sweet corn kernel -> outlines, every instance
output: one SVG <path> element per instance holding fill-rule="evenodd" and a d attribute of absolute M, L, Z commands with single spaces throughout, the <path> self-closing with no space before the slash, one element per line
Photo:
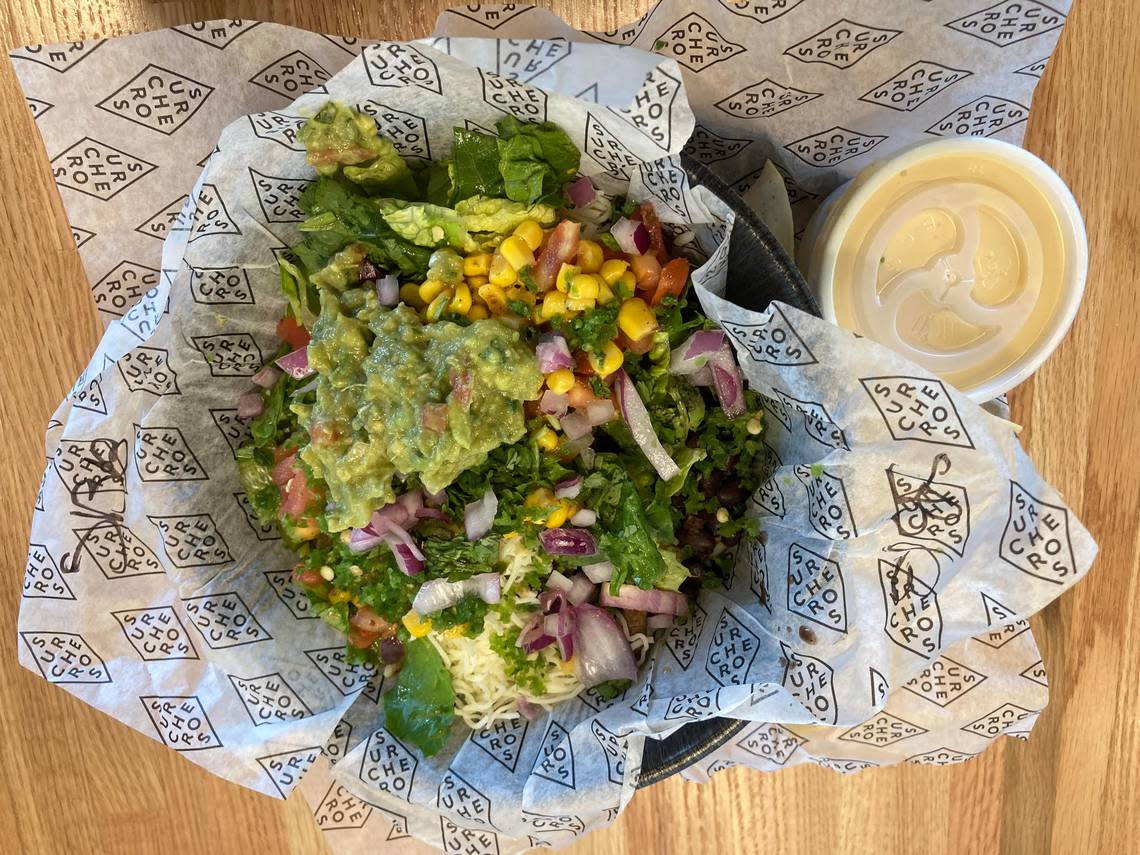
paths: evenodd
<path fill-rule="evenodd" d="M 467 278 L 468 284 L 471 288 L 476 289 L 481 286 L 486 284 L 490 281 L 487 275 L 483 275 L 469 277 Z"/>
<path fill-rule="evenodd" d="M 427 279 L 419 288 L 419 295 L 421 300 L 424 305 L 430 305 L 435 298 L 447 288 L 447 283 L 441 280 L 435 279 Z"/>
<path fill-rule="evenodd" d="M 577 298 L 567 298 L 567 309 L 575 312 L 592 310 L 595 306 L 595 299 Z"/>
<path fill-rule="evenodd" d="M 441 635 L 445 638 L 452 639 L 457 638 L 462 636 L 466 629 L 466 624 L 459 624 L 444 631 Z"/>
<path fill-rule="evenodd" d="M 352 594 L 345 590 L 335 589 L 329 594 L 328 601 L 333 604 L 338 604 L 346 602 L 352 598 Z"/>
<path fill-rule="evenodd" d="M 516 271 L 535 264 L 535 257 L 527 241 L 516 235 L 511 235 L 504 239 L 498 247 L 498 251 Z"/>
<path fill-rule="evenodd" d="M 577 264 L 584 273 L 596 273 L 602 268 L 604 258 L 602 248 L 598 243 L 590 240 L 582 240 L 579 244 L 576 260 Z"/>
<path fill-rule="evenodd" d="M 599 290 L 599 278 L 590 273 L 580 273 L 572 278 L 569 283 L 567 293 L 569 298 L 580 299 L 596 300 Z"/>
<path fill-rule="evenodd" d="M 467 314 L 468 319 L 474 321 L 486 319 L 489 317 L 489 312 L 486 306 L 479 304 L 475 305 L 472 305 Z"/>
<path fill-rule="evenodd" d="M 533 308 L 536 302 L 536 295 L 523 287 L 517 286 L 513 286 L 505 289 L 505 296 L 508 301 L 517 300 L 521 301 Z"/>
<path fill-rule="evenodd" d="M 581 272 L 577 266 L 563 263 L 560 268 L 556 278 L 556 289 L 564 293 L 568 291 L 568 281 Z"/>
<path fill-rule="evenodd" d="M 588 357 L 591 367 L 602 377 L 608 376 L 617 370 L 622 366 L 624 359 L 622 351 L 612 340 L 604 344 L 601 356 L 590 352 Z"/>
<path fill-rule="evenodd" d="M 560 291 L 554 290 L 545 293 L 541 307 L 541 314 L 544 319 L 549 319 L 566 314 L 566 295 Z"/>
<path fill-rule="evenodd" d="M 422 618 L 418 613 L 413 610 L 409 610 L 402 618 L 402 622 L 409 633 L 414 638 L 421 638 L 430 632 L 432 624 L 430 618 L 426 619 Z"/>
<path fill-rule="evenodd" d="M 524 499 L 524 507 L 546 507 L 557 503 L 551 488 L 541 487 L 536 489 Z"/>
<path fill-rule="evenodd" d="M 566 394 L 574 385 L 575 381 L 575 377 L 573 373 L 570 369 L 559 369 L 547 375 L 546 382 L 549 389 L 557 394 Z"/>
<path fill-rule="evenodd" d="M 629 266 L 628 262 L 620 259 L 608 259 L 602 264 L 600 270 L 600 275 L 605 282 L 610 285 L 617 281 L 620 276 L 628 270 Z"/>
<path fill-rule="evenodd" d="M 543 450 L 549 452 L 556 450 L 559 443 L 558 438 L 554 431 L 547 427 L 543 427 L 536 436 L 538 446 Z"/>
<path fill-rule="evenodd" d="M 562 672 L 566 674 L 571 674 L 575 672 L 576 667 L 576 660 L 572 657 L 559 663 L 559 667 Z"/>
<path fill-rule="evenodd" d="M 517 272 L 500 252 L 497 251 L 492 258 L 489 276 L 490 283 L 498 286 L 505 287 L 514 284 L 517 280 Z"/>
<path fill-rule="evenodd" d="M 435 321 L 439 319 L 447 309 L 452 299 L 452 289 L 446 289 L 433 299 L 426 309 L 426 316 L 428 320 Z"/>
<path fill-rule="evenodd" d="M 483 252 L 470 255 L 465 258 L 463 262 L 463 272 L 465 276 L 470 277 L 487 275 L 490 269 L 491 259 L 491 254 Z"/>
<path fill-rule="evenodd" d="M 319 534 L 319 529 L 315 520 L 310 520 L 304 525 L 300 525 L 294 528 L 293 533 L 294 539 L 301 541 L 311 540 Z"/>
<path fill-rule="evenodd" d="M 401 301 L 415 308 L 421 308 L 425 305 L 419 294 L 419 285 L 412 283 L 406 283 L 400 287 L 399 293 Z"/>
<path fill-rule="evenodd" d="M 472 306 L 471 290 L 465 282 L 461 282 L 455 287 L 453 296 L 449 306 L 449 311 L 462 315 L 467 316 Z"/>
<path fill-rule="evenodd" d="M 627 270 L 618 277 L 612 285 L 615 294 L 623 299 L 631 296 L 635 293 L 636 287 L 636 277 L 632 271 Z"/>
<path fill-rule="evenodd" d="M 600 279 L 599 284 L 597 299 L 598 304 L 605 304 L 615 299 L 614 293 L 608 284 L 601 280 Z"/>
<path fill-rule="evenodd" d="M 498 315 L 506 312 L 506 300 L 503 288 L 497 284 L 490 283 L 482 286 L 478 289 L 479 296 L 486 304 L 492 315 Z"/>
<path fill-rule="evenodd" d="M 559 503 L 559 506 L 554 509 L 546 519 L 545 524 L 547 528 L 558 528 L 564 525 L 571 515 L 568 509 L 563 503 Z"/>
<path fill-rule="evenodd" d="M 532 219 L 527 219 L 518 225 L 514 231 L 514 235 L 518 236 L 524 240 L 532 252 L 537 251 L 541 244 L 544 236 L 543 230 L 539 223 Z"/>
<path fill-rule="evenodd" d="M 619 328 L 632 340 L 639 339 L 655 330 L 658 325 L 656 317 L 645 301 L 637 297 L 633 297 L 624 301 L 619 311 L 617 320 Z"/>

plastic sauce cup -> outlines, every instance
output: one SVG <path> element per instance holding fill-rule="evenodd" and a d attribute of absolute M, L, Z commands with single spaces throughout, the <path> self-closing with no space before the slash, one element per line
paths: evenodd
<path fill-rule="evenodd" d="M 1041 160 L 1017 146 L 989 139 L 961 138 L 919 144 L 867 168 L 828 197 L 812 217 L 800 249 L 801 265 L 827 320 L 882 343 L 945 379 L 981 403 L 1005 392 L 1031 375 L 1058 345 L 1072 323 L 1082 296 L 1087 272 L 1087 242 L 1081 212 L 1064 182 Z"/>

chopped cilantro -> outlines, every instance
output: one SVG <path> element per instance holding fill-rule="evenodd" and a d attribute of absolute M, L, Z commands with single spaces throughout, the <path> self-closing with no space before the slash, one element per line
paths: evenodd
<path fill-rule="evenodd" d="M 491 635 L 490 647 L 503 660 L 507 675 L 531 696 L 538 696 L 544 694 L 546 690 L 544 675 L 545 666 L 541 657 L 537 655 L 532 657 L 516 645 L 520 631 L 519 627 L 511 626 L 504 633 Z"/>
<path fill-rule="evenodd" d="M 609 388 L 601 377 L 595 374 L 590 376 L 589 381 L 590 388 L 594 395 L 600 398 L 609 398 L 611 393 Z"/>
<path fill-rule="evenodd" d="M 533 293 L 537 293 L 539 289 L 538 282 L 534 279 L 531 266 L 527 265 L 521 268 L 518 272 L 518 278 L 527 290 Z"/>
<path fill-rule="evenodd" d="M 531 308 L 528 303 L 520 299 L 510 299 L 506 304 L 509 311 L 520 317 L 530 317 L 531 313 Z"/>

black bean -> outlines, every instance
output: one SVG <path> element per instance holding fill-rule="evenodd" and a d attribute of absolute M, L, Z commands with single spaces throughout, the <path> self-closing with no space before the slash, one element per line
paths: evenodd
<path fill-rule="evenodd" d="M 362 281 L 373 281 L 380 278 L 381 272 L 376 265 L 367 259 L 361 263 L 357 277 Z"/>
<path fill-rule="evenodd" d="M 717 493 L 717 497 L 720 502 L 727 507 L 735 507 L 743 503 L 748 498 L 748 491 L 738 482 L 729 482 L 720 488 Z"/>
<path fill-rule="evenodd" d="M 699 486 L 702 492 L 706 497 L 710 498 L 717 494 L 723 481 L 723 473 L 715 470 L 700 480 Z"/>
<path fill-rule="evenodd" d="M 401 662 L 404 658 L 405 652 L 403 643 L 397 639 L 391 638 L 386 638 L 381 641 L 380 648 L 380 660 L 386 664 L 395 664 Z"/>

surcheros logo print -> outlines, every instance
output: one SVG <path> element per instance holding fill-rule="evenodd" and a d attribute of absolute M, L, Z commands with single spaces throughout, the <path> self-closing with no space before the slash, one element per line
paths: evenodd
<path fill-rule="evenodd" d="M 80 561 L 80 550 L 93 561 L 103 575 L 110 580 L 165 572 L 148 545 L 133 534 L 130 529 L 119 523 L 107 521 L 98 523 L 92 527 L 72 529 L 78 540 L 73 560 Z M 67 573 L 67 555 L 60 564 Z"/>
<path fill-rule="evenodd" d="M 939 93 L 965 78 L 971 76 L 971 71 L 953 68 L 928 60 L 921 60 L 906 67 L 862 95 L 859 100 L 890 108 L 902 112 L 911 112 Z"/>
<path fill-rule="evenodd" d="M 682 152 L 704 163 L 709 164 L 724 160 L 736 155 L 751 144 L 754 140 L 724 137 L 701 125 L 697 125 Z"/>
<path fill-rule="evenodd" d="M 650 195 L 664 206 L 686 221 L 691 219 L 687 201 L 687 193 L 689 189 L 687 174 L 676 157 L 658 159 L 650 163 L 642 163 L 639 168 L 643 185 Z"/>
<path fill-rule="evenodd" d="M 965 752 L 946 747 L 942 747 L 921 754 L 917 754 L 907 758 L 905 762 L 922 765 L 931 765 L 944 766 L 963 762 L 977 755 L 973 753 Z"/>
<path fill-rule="evenodd" d="M 928 659 L 940 649 L 943 623 L 936 593 L 932 586 L 918 577 L 911 555 L 912 550 L 893 562 L 879 559 L 879 574 L 885 609 L 884 630 L 893 643 L 904 649 Z"/>
<path fill-rule="evenodd" d="M 893 439 L 898 441 L 911 440 L 954 447 L 975 448 L 950 395 L 942 381 L 923 377 L 897 376 L 860 378 L 861 385 L 875 404 Z"/>
<path fill-rule="evenodd" d="M 513 773 L 517 764 L 522 744 L 529 727 L 529 721 L 521 719 L 498 720 L 486 727 L 471 733 L 470 741 L 482 749 L 508 771 Z"/>
<path fill-rule="evenodd" d="M 211 409 L 210 412 L 215 424 L 233 453 L 248 441 L 251 435 L 248 420 L 242 420 L 238 418 L 236 409 Z"/>
<path fill-rule="evenodd" d="M 92 292 L 96 306 L 99 310 L 115 316 L 122 316 L 124 312 L 158 284 L 159 270 L 133 261 L 123 259 L 119 262 L 92 287 Z"/>
<path fill-rule="evenodd" d="M 815 758 L 814 761 L 818 766 L 846 775 L 855 773 L 879 765 L 871 761 L 858 759 L 824 758 Z"/>
<path fill-rule="evenodd" d="M 1017 613 L 982 591 L 981 596 L 985 610 L 988 625 L 996 628 L 987 633 L 977 636 L 975 640 L 994 649 L 999 649 L 1016 637 L 1029 630 L 1029 625 L 1027 621 L 1015 618 Z"/>
<path fill-rule="evenodd" d="M 216 186 L 212 184 L 202 184 L 197 197 L 193 199 L 185 195 L 173 201 L 138 226 L 134 231 L 163 240 L 172 231 L 190 231 L 190 242 L 205 236 L 227 234 L 240 235 L 241 231 L 232 218 Z"/>
<path fill-rule="evenodd" d="M 98 376 L 95 376 L 86 384 L 72 392 L 70 397 L 75 407 L 102 415 L 107 415 L 106 403 Z"/>
<path fill-rule="evenodd" d="M 172 134 L 190 120 L 215 89 L 172 70 L 149 64 L 121 87 L 96 105 L 100 109 L 166 135 Z"/>
<path fill-rule="evenodd" d="M 527 4 L 511 3 L 485 5 L 476 3 L 447 8 L 446 13 L 468 19 L 494 31 L 504 24 L 531 10 L 533 7 Z"/>
<path fill-rule="evenodd" d="M 682 86 L 682 82 L 657 66 L 649 74 L 634 98 L 632 104 L 624 108 L 608 108 L 615 114 L 627 122 L 662 149 L 668 151 L 672 144 L 672 105 Z"/>
<path fill-rule="evenodd" d="M 187 631 L 172 606 L 155 606 L 151 608 L 116 611 L 111 613 L 118 623 L 128 641 L 144 661 L 198 659 L 198 654 Z"/>
<path fill-rule="evenodd" d="M 572 42 L 562 39 L 528 40 L 508 39 L 496 40 L 496 74 L 525 83 L 529 83 L 572 53 Z"/>
<path fill-rule="evenodd" d="M 442 839 L 442 847 L 444 852 L 456 855 L 499 855 L 500 850 L 497 835 L 491 831 L 465 828 L 458 826 L 442 815 L 440 820 Z"/>
<path fill-rule="evenodd" d="M 784 672 L 781 683 L 797 701 L 814 717 L 822 723 L 835 724 L 838 719 L 838 709 L 834 685 L 834 669 L 821 659 L 799 652 L 781 642 L 781 648 L 784 661 Z"/>
<path fill-rule="evenodd" d="M 903 31 L 879 28 L 858 23 L 845 19 L 841 19 L 832 25 L 785 50 L 784 54 L 806 63 L 824 63 L 842 69 L 851 67 L 879 48 L 891 41 Z"/>
<path fill-rule="evenodd" d="M 168 312 L 168 289 L 161 289 L 156 287 L 146 292 L 141 299 L 128 309 L 118 323 L 123 328 L 130 332 L 141 341 L 146 341 L 156 329 L 162 314 Z M 167 272 L 163 271 L 164 277 Z"/>
<path fill-rule="evenodd" d="M 1019 673 L 1019 676 L 1044 687 L 1048 688 L 1047 672 L 1044 664 L 1042 660 L 1038 660 Z"/>
<path fill-rule="evenodd" d="M 838 562 L 817 553 L 797 543 L 793 543 L 789 548 L 787 586 L 787 607 L 789 611 L 827 628 L 842 633 L 847 632 L 847 614 L 845 590 L 841 568 Z"/>
<path fill-rule="evenodd" d="M 211 375 L 219 377 L 244 377 L 251 376 L 259 370 L 264 361 L 261 352 L 252 336 L 246 333 L 233 333 L 208 336 L 192 336 L 191 340 L 202 355 L 209 367 Z"/>
<path fill-rule="evenodd" d="M 225 48 L 237 38 L 259 25 L 259 22 L 244 21 L 239 19 L 205 21 L 172 27 L 174 31 L 220 50 Z"/>
<path fill-rule="evenodd" d="M 441 810 L 465 825 L 473 824 L 494 827 L 491 817 L 491 802 L 481 791 L 453 770 L 449 768 L 442 777 L 437 792 L 437 807 Z"/>
<path fill-rule="evenodd" d="M 1008 702 L 1002 705 L 961 728 L 961 730 L 986 738 L 994 738 L 1005 732 L 1018 723 L 1037 716 L 1039 711 L 1025 709 L 1015 704 Z"/>
<path fill-rule="evenodd" d="M 625 775 L 625 759 L 627 747 L 627 741 L 620 738 L 603 725 L 595 718 L 590 724 L 590 728 L 606 759 L 609 780 L 615 784 L 622 785 Z"/>
<path fill-rule="evenodd" d="M 722 6 L 729 11 L 741 16 L 750 18 L 760 23 L 766 23 L 780 17 L 800 5 L 805 0 L 719 0 Z"/>
<path fill-rule="evenodd" d="M 695 12 L 691 12 L 672 24 L 658 36 L 655 43 L 662 54 L 672 58 L 691 71 L 698 73 L 715 64 L 745 52 L 744 47 L 731 41 L 721 34 L 711 22 Z"/>
<path fill-rule="evenodd" d="M 194 267 L 186 263 L 190 273 L 190 289 L 193 300 L 197 303 L 215 305 L 254 304 L 253 287 L 250 281 L 248 271 L 242 267 Z"/>
<path fill-rule="evenodd" d="M 588 113 L 585 128 L 584 151 L 608 173 L 613 176 L 628 179 L 632 177 L 633 172 L 639 165 L 639 161 L 614 134 L 591 113 Z"/>
<path fill-rule="evenodd" d="M 64 73 L 69 71 L 104 43 L 104 40 L 93 40 L 82 42 L 74 42 L 57 45 L 35 45 L 22 47 L 10 53 L 11 58 L 28 60 L 47 67 L 57 72 Z"/>
<path fill-rule="evenodd" d="M 561 724 L 551 718 L 542 739 L 532 772 L 536 776 L 571 789 L 575 789 L 575 765 L 573 749 L 569 733 Z"/>
<path fill-rule="evenodd" d="M 915 677 L 904 685 L 905 689 L 940 707 L 945 707 L 954 702 L 979 685 L 987 679 L 985 675 L 946 656 L 942 656 L 933 662 Z"/>
<path fill-rule="evenodd" d="M 185 231 L 190 229 L 190 201 L 188 193 L 167 204 L 162 209 L 151 215 L 134 229 L 137 232 L 163 241 L 171 231 Z"/>
<path fill-rule="evenodd" d="M 759 604 L 766 609 L 769 614 L 773 612 L 771 602 L 766 553 L 766 547 L 761 538 L 756 538 L 750 542 L 751 560 L 750 564 L 751 570 L 750 590 L 757 595 Z"/>
<path fill-rule="evenodd" d="M 1024 75 L 1036 79 L 1040 79 L 1044 72 L 1048 61 L 1048 56 L 1028 64 L 1017 70 L 1013 73 Z"/>
<path fill-rule="evenodd" d="M 298 201 L 302 193 L 311 182 L 308 178 L 291 178 L 263 174 L 250 167 L 249 172 L 259 203 L 267 223 L 292 223 L 302 221 L 306 216 L 300 208 Z"/>
<path fill-rule="evenodd" d="M 103 660 L 80 634 L 67 632 L 42 631 L 38 632 L 21 632 L 20 636 L 32 656 L 41 675 L 50 682 L 60 684 L 111 683 L 112 679 Z"/>
<path fill-rule="evenodd" d="M 706 657 L 705 670 L 720 686 L 739 685 L 748 682 L 747 675 L 759 651 L 760 640 L 756 633 L 749 629 L 725 607 L 722 611 L 711 637 Z"/>
<path fill-rule="evenodd" d="M 250 82 L 284 97 L 294 99 L 307 92 L 327 92 L 324 85 L 330 78 L 329 73 L 316 61 L 303 52 L 298 50 L 277 59 L 250 78 Z"/>
<path fill-rule="evenodd" d="M 522 810 L 521 816 L 524 823 L 537 834 L 551 834 L 559 832 L 567 832 L 574 837 L 585 833 L 586 829 L 585 824 L 580 817 L 572 815 L 551 815 Z M 538 845 L 550 845 L 548 841 L 543 841 Z"/>
<path fill-rule="evenodd" d="M 76 497 L 90 499 L 101 493 L 125 493 L 126 441 L 103 438 L 76 440 L 62 437 L 55 451 L 53 462 L 56 473 L 65 488 L 71 495 L 74 501 Z"/>
<path fill-rule="evenodd" d="M 779 397 L 784 418 L 779 419 L 790 429 L 790 420 L 792 412 L 797 412 L 802 415 L 802 424 L 807 434 L 816 441 L 830 448 L 850 450 L 844 431 L 834 422 L 826 408 L 822 403 L 797 399 L 779 389 L 774 389 L 775 393 Z"/>
<path fill-rule="evenodd" d="M 256 538 L 260 541 L 279 540 L 281 536 L 277 525 L 272 521 L 267 524 L 261 524 L 245 493 L 238 492 L 233 494 Z"/>
<path fill-rule="evenodd" d="M 778 365 L 804 365 L 815 364 L 817 360 L 802 337 L 798 334 L 783 311 L 774 304 L 770 308 L 766 321 L 759 324 L 745 324 L 734 322 L 725 322 L 724 329 L 740 348 L 747 351 L 756 361 Z"/>
<path fill-rule="evenodd" d="M 168 558 L 175 566 L 181 568 L 210 566 L 231 562 L 233 558 L 223 537 L 210 514 L 186 514 L 186 515 L 152 516 L 147 517 L 158 529 L 162 538 L 162 544 Z"/>
<path fill-rule="evenodd" d="M 618 695 L 603 697 L 594 686 L 586 689 L 576 698 L 596 712 L 607 709 L 623 701 L 628 693 L 628 688 L 624 690 Z"/>
<path fill-rule="evenodd" d="M 878 713 L 868 720 L 847 730 L 839 736 L 839 740 L 879 748 L 886 747 L 906 739 L 928 732 L 926 729 L 898 717 L 884 710 Z"/>
<path fill-rule="evenodd" d="M 413 85 L 438 95 L 442 94 L 439 72 L 434 62 L 415 48 L 409 45 L 389 42 L 367 47 L 361 54 L 369 80 L 375 87 L 401 87 Z"/>
<path fill-rule="evenodd" d="M 361 781 L 391 796 L 408 801 L 418 765 L 418 760 L 415 754 L 410 751 L 395 737 L 383 728 L 378 728 L 369 737 L 365 747 L 358 776 Z"/>
<path fill-rule="evenodd" d="M 158 735 L 165 745 L 179 751 L 191 751 L 222 747 L 222 743 L 216 733 L 200 700 L 195 696 L 140 696 L 140 700 Z"/>
<path fill-rule="evenodd" d="M 327 743 L 321 750 L 328 758 L 330 763 L 334 765 L 344 758 L 348 751 L 348 747 L 352 732 L 352 725 L 342 719 L 337 724 Z"/>
<path fill-rule="evenodd" d="M 998 554 L 1006 562 L 1029 576 L 1056 584 L 1062 584 L 1076 574 L 1076 562 L 1071 540 L 1068 510 L 1063 505 L 1048 503 L 1034 496 L 1015 481 L 1011 481 L 1009 511 Z"/>
<path fill-rule="evenodd" d="M 806 740 L 779 724 L 773 723 L 765 723 L 748 732 L 734 744 L 751 754 L 777 766 L 783 766 Z"/>
<path fill-rule="evenodd" d="M 810 523 L 816 532 L 831 540 L 858 538 L 858 532 L 843 480 L 819 467 L 801 466 L 794 467 L 794 473 L 807 492 L 807 512 Z"/>
<path fill-rule="evenodd" d="M 483 100 L 492 107 L 526 122 L 538 122 L 545 121 L 547 117 L 547 95 L 543 90 L 528 86 L 511 78 L 479 70 L 482 81 Z"/>
<path fill-rule="evenodd" d="M 305 654 L 313 664 L 333 685 L 341 695 L 349 696 L 364 688 L 375 673 L 375 669 L 364 663 L 348 663 L 345 645 L 311 650 L 306 650 Z"/>
<path fill-rule="evenodd" d="M 93 232 L 74 225 L 71 225 L 71 232 L 76 248 L 80 248 L 97 235 Z"/>
<path fill-rule="evenodd" d="M 373 100 L 367 100 L 354 105 L 357 110 L 373 118 L 381 134 L 387 137 L 402 156 L 428 160 L 432 157 L 425 119 L 418 115 L 393 108 Z"/>
<path fill-rule="evenodd" d="M 135 425 L 135 464 L 140 478 L 144 481 L 183 481 L 208 479 L 208 474 L 191 449 L 181 431 L 175 427 L 143 427 Z"/>
<path fill-rule="evenodd" d="M 883 674 L 882 674 L 873 667 L 869 667 L 869 678 L 871 705 L 876 708 L 883 703 L 890 689 L 889 684 Z"/>
<path fill-rule="evenodd" d="M 156 165 L 145 160 L 89 137 L 84 137 L 56 156 L 51 160 L 52 172 L 56 184 L 104 201 L 111 199 L 119 193 L 156 169 Z"/>
<path fill-rule="evenodd" d="M 54 107 L 54 105 L 43 100 L 26 96 L 25 99 L 34 120 L 38 121 L 44 114 Z"/>
<path fill-rule="evenodd" d="M 664 720 L 686 720 L 693 721 L 705 719 L 715 716 L 721 711 L 719 697 L 722 689 L 718 688 L 703 691 L 679 695 L 670 698 L 664 716 Z"/>
<path fill-rule="evenodd" d="M 286 682 L 280 673 L 273 673 L 255 677 L 245 678 L 229 675 L 230 680 L 249 716 L 255 726 L 298 720 L 313 715 L 311 711 L 294 689 Z"/>
<path fill-rule="evenodd" d="M 46 545 L 31 543 L 29 547 L 22 592 L 23 597 L 49 599 L 74 600 L 75 597 Z"/>
<path fill-rule="evenodd" d="M 944 26 L 1001 47 L 1019 42 L 1062 27 L 1066 19 L 1064 14 L 1037 0 L 1003 0 L 997 4 L 949 22 Z"/>
<path fill-rule="evenodd" d="M 302 152 L 306 150 L 297 138 L 300 130 L 304 125 L 306 121 L 305 117 L 292 115 L 275 111 L 269 111 L 246 116 L 253 132 L 256 137 L 274 142 L 292 151 Z"/>
<path fill-rule="evenodd" d="M 901 536 L 933 541 L 962 556 L 970 533 L 970 509 L 968 495 L 964 487 L 948 482 L 934 480 L 934 476 L 949 473 L 952 463 L 946 454 L 938 454 L 933 460 L 930 473 L 923 476 L 904 473 L 896 469 L 894 463 L 887 467 L 886 473 L 896 511 L 893 519 Z"/>
<path fill-rule="evenodd" d="M 866 134 L 839 126 L 809 135 L 794 141 L 783 147 L 809 166 L 824 168 L 830 168 L 850 159 L 866 153 L 888 138 L 886 135 Z"/>
<path fill-rule="evenodd" d="M 676 660 L 683 670 L 687 670 L 691 663 L 698 644 L 707 614 L 698 603 L 694 603 L 688 616 L 683 624 L 675 624 L 668 630 L 665 640 L 665 646 Z"/>
<path fill-rule="evenodd" d="M 976 99 L 955 109 L 926 129 L 928 133 L 943 136 L 990 136 L 1027 120 L 1029 108 L 1014 101 L 996 96 L 988 95 Z"/>
<path fill-rule="evenodd" d="M 182 601 L 185 609 L 193 624 L 203 637 L 207 645 L 213 649 L 224 649 L 271 639 L 271 635 L 262 627 L 248 607 L 237 593 L 230 592 L 190 598 Z"/>
<path fill-rule="evenodd" d="M 352 794 L 339 783 L 333 782 L 313 814 L 319 828 L 325 831 L 363 828 L 373 812 L 373 807 Z"/>
<path fill-rule="evenodd" d="M 287 751 L 258 757 L 257 761 L 283 798 L 287 797 L 292 790 L 299 782 L 320 754 L 321 749 L 315 746 L 294 751 Z"/>
<path fill-rule="evenodd" d="M 316 619 L 311 603 L 306 595 L 300 592 L 291 579 L 291 570 L 285 570 L 265 571 L 264 574 L 270 586 L 279 599 L 296 619 Z"/>
<path fill-rule="evenodd" d="M 736 118 L 745 119 L 760 119 L 769 118 L 819 98 L 823 93 L 804 91 L 775 81 L 770 78 L 764 78 L 729 95 L 714 104 L 721 111 Z"/>

